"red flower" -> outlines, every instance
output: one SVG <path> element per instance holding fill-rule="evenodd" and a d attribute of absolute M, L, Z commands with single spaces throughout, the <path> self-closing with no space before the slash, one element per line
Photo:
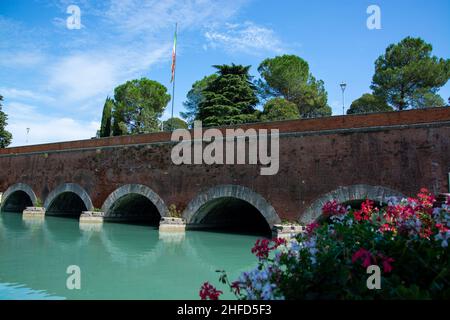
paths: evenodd
<path fill-rule="evenodd" d="M 369 220 L 374 210 L 374 202 L 368 199 L 361 204 L 361 210 L 355 211 L 354 213 L 354 217 L 356 221 L 367 220 Z"/>
<path fill-rule="evenodd" d="M 448 228 L 442 224 L 436 224 L 436 228 L 438 229 L 440 233 L 447 233 L 445 232 L 449 231 L 449 228 Z"/>
<path fill-rule="evenodd" d="M 240 287 L 241 283 L 238 281 L 234 281 L 231 285 L 231 287 L 235 294 L 240 295 Z"/>
<path fill-rule="evenodd" d="M 424 239 L 429 239 L 432 234 L 432 231 L 430 227 L 425 227 L 420 230 L 419 236 Z"/>
<path fill-rule="evenodd" d="M 367 250 L 363 248 L 360 248 L 358 251 L 353 254 L 352 259 L 352 263 L 354 263 L 359 260 L 362 260 L 362 266 L 366 268 L 372 264 L 373 257 L 371 253 Z"/>
<path fill-rule="evenodd" d="M 311 235 L 314 231 L 316 229 L 320 226 L 319 223 L 315 222 L 313 222 L 309 224 L 306 227 L 306 233 L 309 235 Z"/>
<path fill-rule="evenodd" d="M 269 255 L 270 251 L 271 251 L 277 248 L 281 245 L 286 244 L 286 239 L 280 238 L 276 238 L 272 240 L 266 239 L 258 239 L 255 243 L 254 247 L 251 250 L 252 253 L 256 255 L 259 259 L 267 259 Z M 273 243 L 272 247 L 270 244 Z"/>
<path fill-rule="evenodd" d="M 269 242 L 271 242 L 267 239 L 257 239 L 254 246 L 251 250 L 251 252 L 261 259 L 265 259 L 268 257 L 269 253 Z"/>
<path fill-rule="evenodd" d="M 346 214 L 347 211 L 344 205 L 338 204 L 336 200 L 332 200 L 334 201 L 329 201 L 323 205 L 322 210 L 323 215 L 328 216 L 339 215 Z"/>
<path fill-rule="evenodd" d="M 218 290 L 208 282 L 205 282 L 202 286 L 200 290 L 199 294 L 202 300 L 209 300 L 207 299 L 214 300 L 218 300 L 220 295 L 224 293 L 223 292 L 219 290 Z"/>
<path fill-rule="evenodd" d="M 435 202 L 435 197 L 430 193 L 428 189 L 424 188 L 421 188 L 420 191 L 417 196 L 418 199 L 420 204 L 424 207 L 430 208 L 432 207 L 434 202 Z"/>
<path fill-rule="evenodd" d="M 383 233 L 389 231 L 394 233 L 398 230 L 393 226 L 390 225 L 386 223 L 382 225 L 379 230 Z"/>
<path fill-rule="evenodd" d="M 385 273 L 390 273 L 393 269 L 391 265 L 391 263 L 395 261 L 394 259 L 389 257 L 384 257 L 383 255 L 382 259 L 383 269 Z"/>

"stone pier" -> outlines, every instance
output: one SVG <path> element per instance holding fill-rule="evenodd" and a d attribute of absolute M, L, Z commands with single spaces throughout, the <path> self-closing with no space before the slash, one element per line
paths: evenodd
<path fill-rule="evenodd" d="M 291 224 L 281 224 L 279 225 L 274 225 L 273 229 L 272 230 L 272 234 L 273 238 L 281 238 L 289 240 L 291 238 L 296 236 L 296 235 L 305 231 L 305 227 L 301 225 Z"/>
<path fill-rule="evenodd" d="M 103 212 L 83 211 L 80 217 L 79 222 L 81 224 L 103 224 L 104 214 Z"/>
<path fill-rule="evenodd" d="M 23 219 L 44 219 L 46 211 L 45 208 L 41 207 L 27 207 L 23 212 Z"/>
<path fill-rule="evenodd" d="M 160 224 L 159 229 L 160 233 L 185 233 L 186 227 L 186 223 L 184 219 L 180 218 L 167 217 L 163 217 L 160 222 Z"/>

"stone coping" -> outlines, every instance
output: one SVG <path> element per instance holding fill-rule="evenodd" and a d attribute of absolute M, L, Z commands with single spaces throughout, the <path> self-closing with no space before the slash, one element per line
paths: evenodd
<path fill-rule="evenodd" d="M 104 217 L 104 212 L 85 211 L 83 211 L 81 215 L 81 217 Z"/>
<path fill-rule="evenodd" d="M 222 131 L 231 128 L 241 128 L 245 130 L 249 128 L 262 129 L 278 129 L 281 133 L 333 130 L 361 128 L 393 126 L 398 125 L 407 125 L 444 122 L 450 120 L 450 108 L 441 108 L 431 108 L 379 113 L 324 117 L 320 118 L 291 120 L 274 122 L 256 123 L 219 127 L 218 129 Z M 0 149 L 0 156 L 34 153 L 41 153 L 68 150 L 91 149 L 117 146 L 138 145 L 152 143 L 159 143 L 171 141 L 171 132 L 159 132 L 147 134 L 130 136 L 111 137 L 96 139 L 62 142 L 37 145 L 15 147 Z"/>
<path fill-rule="evenodd" d="M 162 217 L 160 221 L 160 226 L 161 224 L 172 225 L 186 225 L 186 221 L 182 218 L 168 217 Z"/>
<path fill-rule="evenodd" d="M 40 213 L 43 212 L 45 213 L 45 211 L 46 211 L 44 207 L 25 207 L 27 208 L 23 211 L 32 212 Z"/>
<path fill-rule="evenodd" d="M 282 225 L 277 224 L 275 226 L 274 224 L 273 231 L 275 231 L 281 233 L 300 233 L 305 231 L 305 226 L 294 224 L 280 224 Z"/>

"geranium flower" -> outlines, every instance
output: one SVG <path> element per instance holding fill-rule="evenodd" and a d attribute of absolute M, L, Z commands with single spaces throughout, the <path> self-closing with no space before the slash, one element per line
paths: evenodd
<path fill-rule="evenodd" d="M 231 284 L 231 288 L 235 294 L 240 295 L 241 283 L 240 281 L 235 281 Z"/>
<path fill-rule="evenodd" d="M 338 215 L 342 215 L 347 213 L 347 211 L 346 207 L 340 204 L 335 200 L 334 200 L 326 202 L 322 208 L 322 211 L 323 215 L 328 216 Z"/>
<path fill-rule="evenodd" d="M 374 202 L 368 199 L 361 204 L 361 209 L 354 212 L 354 217 L 356 221 L 369 220 L 374 210 Z"/>
<path fill-rule="evenodd" d="M 354 263 L 359 260 L 362 260 L 362 266 L 366 268 L 372 264 L 372 260 L 373 258 L 372 254 L 368 250 L 364 248 L 360 248 L 358 251 L 353 254 L 352 259 L 352 263 Z"/>
<path fill-rule="evenodd" d="M 199 293 L 201 299 L 204 300 L 209 300 L 207 299 L 214 300 L 218 300 L 221 294 L 223 294 L 223 292 L 219 290 L 218 290 L 212 285 L 208 282 L 205 282 L 202 286 Z"/>
<path fill-rule="evenodd" d="M 396 227 L 390 225 L 386 223 L 382 225 L 379 230 L 383 233 L 386 232 L 391 232 L 395 234 L 397 233 L 397 231 Z"/>
<path fill-rule="evenodd" d="M 425 207 L 432 207 L 434 202 L 436 201 L 434 196 L 430 193 L 428 189 L 424 188 L 421 188 L 420 191 L 417 196 L 418 199 L 420 204 Z"/>
<path fill-rule="evenodd" d="M 271 251 L 277 248 L 282 245 L 284 245 L 287 243 L 286 239 L 280 238 L 276 238 L 272 240 L 266 239 L 258 239 L 255 243 L 254 247 L 251 250 L 252 253 L 256 255 L 259 259 L 267 259 L 269 255 L 270 251 Z M 273 243 L 272 247 L 270 244 Z"/>
<path fill-rule="evenodd" d="M 311 235 L 314 231 L 316 229 L 320 226 L 319 223 L 315 222 L 313 222 L 309 224 L 306 227 L 306 233 L 309 235 Z"/>
<path fill-rule="evenodd" d="M 380 254 L 379 257 L 381 258 L 383 267 L 383 271 L 386 273 L 390 273 L 393 269 L 391 263 L 395 261 L 394 259 L 390 257 L 386 257 L 386 256 Z"/>

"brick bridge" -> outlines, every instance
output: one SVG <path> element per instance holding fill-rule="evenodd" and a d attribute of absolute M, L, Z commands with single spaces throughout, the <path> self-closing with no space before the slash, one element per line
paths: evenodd
<path fill-rule="evenodd" d="M 156 225 L 161 217 L 168 215 L 168 206 L 175 204 L 191 227 L 212 226 L 239 226 L 245 228 L 269 228 L 285 219 L 305 223 L 319 216 L 322 204 L 332 198 L 345 202 L 368 198 L 382 202 L 389 196 L 414 195 L 420 187 L 426 187 L 435 193 L 448 192 L 450 165 L 450 108 L 432 109 L 265 123 L 239 126 L 241 128 L 280 129 L 280 165 L 278 174 L 271 176 L 260 175 L 260 165 L 174 165 L 171 159 L 172 142 L 170 133 L 165 132 L 135 136 L 127 136 L 19 147 L 0 150 L 0 191 L 3 195 L 1 204 L 3 211 L 21 212 L 26 206 L 44 206 L 47 214 L 63 214 L 79 216 L 81 211 L 99 209 L 105 213 L 105 219 L 125 221 L 145 218 Z"/>

